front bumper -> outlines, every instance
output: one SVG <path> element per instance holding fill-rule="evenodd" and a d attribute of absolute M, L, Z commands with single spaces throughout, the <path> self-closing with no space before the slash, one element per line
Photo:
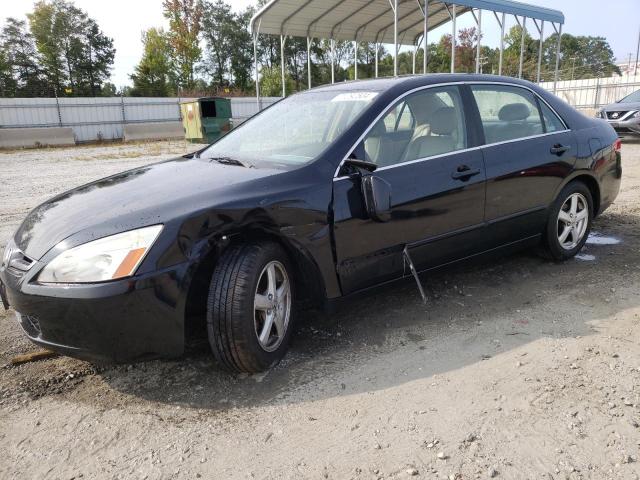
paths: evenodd
<path fill-rule="evenodd" d="M 631 119 L 619 121 L 617 120 L 611 120 L 607 119 L 607 121 L 614 129 L 620 136 L 632 135 L 636 136 L 640 136 L 640 118 L 631 118 Z"/>
<path fill-rule="evenodd" d="M 16 317 L 29 339 L 35 343 L 63 354 L 91 361 L 123 362 L 162 356 L 179 356 L 184 351 L 184 306 L 181 286 L 188 270 L 187 265 L 180 265 L 169 270 L 107 283 L 76 285 L 44 285 L 29 281 L 29 275 L 4 267 L 0 268 L 0 288 L 4 302 L 16 310 Z"/>

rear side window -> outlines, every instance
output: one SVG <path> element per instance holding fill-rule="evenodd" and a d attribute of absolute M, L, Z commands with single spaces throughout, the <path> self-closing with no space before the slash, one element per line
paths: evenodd
<path fill-rule="evenodd" d="M 544 127 L 535 97 L 531 91 L 517 87 L 498 85 L 476 85 L 471 88 L 479 110 L 485 136 L 486 143 L 489 144 L 537 135 L 544 133 Z"/>
<path fill-rule="evenodd" d="M 565 130 L 565 126 L 558 116 L 554 113 L 546 103 L 539 101 L 539 102 L 547 133 L 555 132 Z"/>

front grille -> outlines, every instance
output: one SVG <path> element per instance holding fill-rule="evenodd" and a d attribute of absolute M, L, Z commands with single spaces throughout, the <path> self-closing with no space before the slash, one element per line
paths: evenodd
<path fill-rule="evenodd" d="M 632 130 L 626 127 L 617 127 L 613 129 L 619 133 L 634 133 Z"/>
<path fill-rule="evenodd" d="M 629 111 L 615 111 L 613 112 L 606 112 L 608 120 L 609 119 L 614 120 L 618 120 L 623 118 L 628 112 Z"/>

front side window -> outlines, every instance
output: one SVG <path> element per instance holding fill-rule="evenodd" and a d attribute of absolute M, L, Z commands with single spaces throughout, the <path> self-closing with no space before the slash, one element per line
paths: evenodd
<path fill-rule="evenodd" d="M 291 169 L 307 164 L 316 158 L 349 127 L 373 100 L 377 96 L 377 92 L 367 91 L 341 91 L 333 89 L 326 91 L 312 91 L 291 96 L 281 101 L 252 118 L 246 124 L 232 131 L 201 153 L 202 159 L 229 158 L 241 161 L 255 167 L 263 167 Z"/>
<path fill-rule="evenodd" d="M 544 133 L 544 127 L 534 94 L 526 89 L 502 85 L 472 85 L 471 88 L 478 107 L 487 144 L 507 141 L 537 135 Z"/>
<path fill-rule="evenodd" d="M 467 142 L 463 107 L 458 87 L 448 87 L 428 88 L 412 94 L 401 100 L 388 111 L 370 130 L 356 152 L 364 156 L 363 160 L 372 162 L 382 167 L 447 153 L 466 148 Z"/>

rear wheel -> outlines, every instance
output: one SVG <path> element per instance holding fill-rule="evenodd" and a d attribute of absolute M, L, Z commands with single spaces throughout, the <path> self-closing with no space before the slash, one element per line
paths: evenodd
<path fill-rule="evenodd" d="M 590 190 L 584 183 L 577 181 L 569 184 L 563 189 L 552 206 L 550 212 L 543 244 L 546 252 L 551 258 L 557 261 L 562 261 L 574 257 L 584 245 L 590 232 L 593 215 L 593 202 Z"/>
<path fill-rule="evenodd" d="M 284 355 L 288 346 L 292 328 L 293 291 L 290 264 L 287 256 L 279 245 L 270 242 L 259 244 L 234 245 L 221 256 L 212 276 L 207 305 L 207 326 L 209 342 L 216 359 L 226 368 L 233 371 L 253 373 L 265 370 L 276 364 Z"/>

